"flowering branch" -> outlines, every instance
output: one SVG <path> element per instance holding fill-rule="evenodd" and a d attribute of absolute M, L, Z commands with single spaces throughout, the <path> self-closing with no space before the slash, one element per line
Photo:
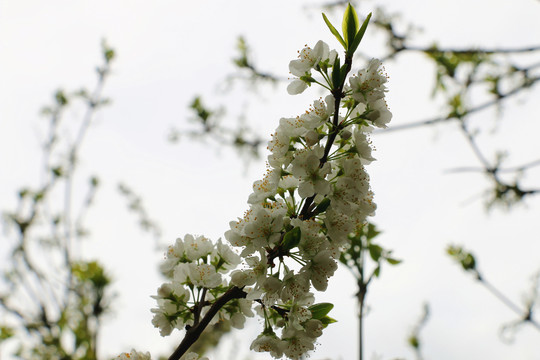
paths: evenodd
<path fill-rule="evenodd" d="M 540 283 L 540 275 L 536 275 L 531 298 L 527 299 L 524 309 L 517 305 L 486 279 L 482 274 L 478 268 L 476 260 L 474 255 L 463 248 L 459 246 L 451 245 L 447 247 L 447 253 L 456 261 L 461 265 L 464 270 L 472 273 L 477 281 L 479 281 L 482 285 L 511 310 L 520 316 L 519 320 L 510 327 L 514 327 L 522 323 L 528 323 L 533 326 L 536 330 L 540 331 L 540 323 L 533 316 L 533 309 L 535 305 L 539 300 L 537 288 Z"/>
<path fill-rule="evenodd" d="M 170 335 L 173 329 L 187 330 L 184 339 L 169 359 L 198 359 L 198 354 L 186 353 L 208 325 L 228 321 L 234 328 L 242 328 L 246 317 L 254 316 L 253 308 L 265 321 L 261 334 L 251 343 L 251 349 L 258 352 L 268 352 L 275 358 L 286 356 L 291 359 L 299 359 L 313 349 L 324 328 L 335 321 L 327 315 L 334 305 L 326 303 L 316 303 L 312 290 L 326 291 L 329 279 L 337 268 L 337 260 L 351 245 L 350 235 L 363 227 L 376 208 L 364 166 L 374 160 L 367 133 L 375 127 L 385 127 L 392 117 L 384 100 L 387 78 L 378 60 L 372 60 L 367 68 L 350 77 L 353 56 L 366 30 L 370 14 L 361 25 L 353 8 L 349 5 L 343 19 L 343 35 L 338 32 L 323 13 L 324 21 L 345 49 L 343 66 L 337 52 L 322 41 L 301 50 L 297 59 L 290 62 L 289 69 L 295 78 L 287 88 L 290 95 L 299 94 L 315 83 L 331 92 L 324 100 L 316 100 L 307 112 L 294 118 L 283 118 L 269 143 L 268 168 L 264 177 L 253 184 L 253 191 L 248 200 L 250 206 L 243 217 L 231 222 L 225 237 L 229 244 L 214 243 L 203 236 L 186 235 L 169 248 L 161 270 L 171 280 L 160 287 L 156 296 L 157 308 L 152 309 L 154 326 L 158 327 L 162 336 Z"/>

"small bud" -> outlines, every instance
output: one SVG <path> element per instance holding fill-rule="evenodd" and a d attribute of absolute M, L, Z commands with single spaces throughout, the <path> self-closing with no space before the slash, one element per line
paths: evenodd
<path fill-rule="evenodd" d="M 341 132 L 341 138 L 345 140 L 347 140 L 351 138 L 352 134 L 349 130 L 345 130 Z"/>

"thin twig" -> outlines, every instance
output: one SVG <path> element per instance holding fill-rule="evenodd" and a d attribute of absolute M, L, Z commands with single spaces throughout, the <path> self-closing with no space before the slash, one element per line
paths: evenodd
<path fill-rule="evenodd" d="M 406 124 L 398 125 L 387 128 L 383 130 L 376 130 L 373 132 L 382 134 L 401 130 L 405 130 L 446 122 L 450 120 L 458 119 L 457 114 L 453 113 L 453 112 L 445 116 L 439 117 L 418 121 L 411 122 Z M 484 110 L 500 103 L 502 99 L 507 99 L 516 95 L 526 88 L 523 87 L 518 87 L 504 94 L 502 94 L 496 99 L 488 101 L 476 106 L 470 108 L 466 110 L 465 114 L 461 114 L 462 116 L 467 115 Z M 530 86 L 536 83 L 540 80 L 540 77 L 537 77 L 530 79 Z"/>

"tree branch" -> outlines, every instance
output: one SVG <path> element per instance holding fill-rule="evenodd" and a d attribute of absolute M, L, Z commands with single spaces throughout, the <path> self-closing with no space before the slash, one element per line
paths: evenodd
<path fill-rule="evenodd" d="M 452 112 L 445 116 L 440 117 L 436 117 L 431 119 L 416 121 L 409 123 L 390 127 L 383 130 L 375 130 L 376 133 L 386 133 L 401 130 L 406 130 L 448 121 L 454 119 L 458 119 L 458 115 Z M 527 87 L 519 86 L 508 92 L 500 95 L 497 99 L 485 102 L 481 104 L 466 110 L 465 114 L 461 114 L 461 116 L 468 115 L 472 113 L 478 112 L 485 109 L 497 104 L 503 99 L 507 99 L 521 92 L 521 91 Z M 539 77 L 531 78 L 529 87 L 531 86 L 540 80 L 540 75 Z"/>
<path fill-rule="evenodd" d="M 204 330 L 209 324 L 212 319 L 225 304 L 234 299 L 245 298 L 247 294 L 240 288 L 234 286 L 217 299 L 199 323 L 196 325 L 187 329 L 186 335 L 177 348 L 169 358 L 169 360 L 179 360 L 199 337 Z"/>

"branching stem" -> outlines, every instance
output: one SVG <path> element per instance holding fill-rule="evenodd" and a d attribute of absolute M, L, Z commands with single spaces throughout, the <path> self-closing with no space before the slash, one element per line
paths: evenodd
<path fill-rule="evenodd" d="M 185 336 L 177 348 L 169 358 L 169 360 L 179 360 L 196 341 L 204 330 L 209 324 L 212 319 L 225 304 L 234 299 L 245 298 L 247 294 L 240 288 L 233 286 L 214 302 L 208 311 L 199 323 L 187 329 Z"/>

